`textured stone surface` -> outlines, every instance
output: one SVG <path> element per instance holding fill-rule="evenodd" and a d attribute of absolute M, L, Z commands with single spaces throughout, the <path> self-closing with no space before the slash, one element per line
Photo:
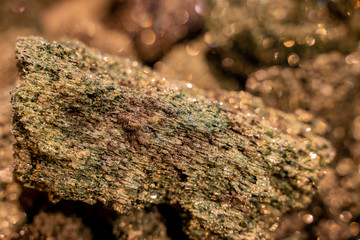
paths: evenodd
<path fill-rule="evenodd" d="M 268 229 L 275 230 L 280 216 L 290 209 L 300 209 L 309 204 L 324 167 L 332 160 L 334 153 L 328 142 L 314 134 L 318 131 L 317 122 L 311 118 L 304 120 L 292 115 L 265 107 L 259 99 L 247 93 L 224 92 L 220 91 L 202 96 L 203 92 L 189 85 L 173 82 L 168 82 L 149 69 L 129 60 L 111 57 L 73 42 L 51 43 L 41 38 L 19 38 L 17 45 L 17 56 L 21 85 L 12 92 L 13 118 L 13 133 L 16 139 L 15 150 L 15 174 L 18 180 L 27 186 L 47 191 L 54 199 L 63 198 L 93 203 L 99 200 L 120 212 L 125 213 L 135 208 L 140 209 L 160 204 L 179 205 L 184 214 L 183 231 L 192 239 L 219 238 L 242 239 L 247 237 L 268 238 Z"/>

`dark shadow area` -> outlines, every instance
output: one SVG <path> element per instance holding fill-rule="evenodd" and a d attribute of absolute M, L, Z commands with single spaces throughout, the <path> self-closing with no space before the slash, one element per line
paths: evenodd
<path fill-rule="evenodd" d="M 167 235 L 173 240 L 187 240 L 189 239 L 187 235 L 185 234 L 183 230 L 183 226 L 187 224 L 184 221 L 184 219 L 188 219 L 188 217 L 186 217 L 187 213 L 179 206 L 166 204 L 161 204 L 157 206 L 158 210 L 162 216 L 165 220 L 167 229 Z"/>
<path fill-rule="evenodd" d="M 33 221 L 35 216 L 41 212 L 55 213 L 60 212 L 66 216 L 75 216 L 81 218 L 84 225 L 88 226 L 91 229 L 93 240 L 101 240 L 105 239 L 110 240 L 115 240 L 112 231 L 112 222 L 116 214 L 115 212 L 110 210 L 100 203 L 98 203 L 91 205 L 78 201 L 61 200 L 55 204 L 50 202 L 47 193 L 24 187 L 20 199 L 20 203 L 27 215 L 27 224 L 31 224 Z"/>

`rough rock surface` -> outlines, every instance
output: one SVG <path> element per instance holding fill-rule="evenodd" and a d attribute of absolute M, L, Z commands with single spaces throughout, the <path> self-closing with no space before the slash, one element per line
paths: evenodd
<path fill-rule="evenodd" d="M 268 230 L 275 230 L 280 216 L 290 209 L 302 208 L 308 205 L 324 168 L 333 159 L 334 151 L 326 140 L 314 134 L 317 130 L 317 121 L 308 118 L 306 124 L 296 116 L 265 107 L 259 99 L 247 93 L 216 92 L 210 96 L 200 97 L 201 91 L 185 84 L 167 82 L 149 69 L 129 60 L 107 56 L 74 42 L 50 43 L 40 37 L 19 38 L 17 45 L 17 57 L 21 84 L 12 92 L 13 118 L 13 133 L 15 137 L 15 177 L 26 186 L 47 191 L 54 199 L 61 198 L 84 201 L 90 203 L 100 201 L 122 213 L 159 204 L 178 205 L 184 213 L 183 226 L 184 233 L 193 239 L 216 238 L 243 239 L 249 237 L 268 238 Z"/>

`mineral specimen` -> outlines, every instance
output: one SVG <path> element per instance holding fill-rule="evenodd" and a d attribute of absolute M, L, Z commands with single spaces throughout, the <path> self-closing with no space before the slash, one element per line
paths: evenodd
<path fill-rule="evenodd" d="M 49 42 L 39 37 L 19 38 L 17 45 L 17 58 L 20 75 L 20 85 L 12 92 L 14 148 L 15 166 L 15 176 L 23 185 L 46 191 L 55 199 L 62 198 L 92 203 L 100 201 L 119 212 L 124 214 L 135 209 L 149 208 L 155 205 L 171 205 L 180 207 L 184 232 L 190 239 L 244 239 L 252 237 L 259 239 L 269 238 L 269 231 L 275 231 L 280 216 L 290 209 L 303 208 L 309 204 L 324 167 L 334 158 L 334 150 L 328 142 L 315 134 L 317 121 L 313 119 L 307 119 L 307 124 L 293 115 L 265 107 L 261 100 L 245 92 L 205 92 L 190 85 L 165 80 L 150 69 L 130 60 L 108 56 L 75 42 Z"/>

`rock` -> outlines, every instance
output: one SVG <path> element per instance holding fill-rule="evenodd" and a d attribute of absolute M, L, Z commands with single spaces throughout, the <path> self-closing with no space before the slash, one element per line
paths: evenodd
<path fill-rule="evenodd" d="M 168 82 L 150 69 L 132 61 L 106 55 L 73 42 L 48 42 L 40 37 L 19 38 L 17 45 L 17 58 L 21 84 L 12 92 L 14 146 L 15 176 L 25 186 L 47 191 L 55 200 L 63 198 L 93 203 L 100 201 L 119 212 L 125 214 L 137 209 L 149 208 L 158 205 L 179 206 L 183 232 L 191 239 L 206 239 L 227 238 L 231 239 L 258 238 L 269 238 L 269 230 L 274 231 L 282 214 L 291 209 L 305 208 L 310 202 L 322 173 L 322 168 L 330 163 L 334 156 L 334 150 L 326 140 L 316 135 L 317 121 L 311 118 L 303 119 L 294 115 L 265 107 L 261 100 L 245 92 L 207 92 L 179 82 Z"/>
<path fill-rule="evenodd" d="M 23 226 L 20 232 L 22 233 L 17 239 L 25 240 L 28 239 L 46 239 L 69 240 L 89 240 L 93 239 L 91 234 L 91 230 L 82 223 L 81 219 L 73 216 L 66 216 L 61 213 L 51 213 L 41 212 L 34 217 L 34 221 L 30 224 Z"/>
<path fill-rule="evenodd" d="M 78 39 L 88 45 L 99 49 L 106 53 L 110 53 L 118 56 L 132 58 L 136 58 L 136 53 L 131 38 L 124 32 L 107 27 L 102 21 L 103 16 L 107 12 L 108 0 L 80 0 L 75 2 L 71 1 L 60 1 L 55 4 L 43 12 L 41 24 L 42 27 L 47 36 L 54 39 L 65 38 L 63 37 Z"/>
<path fill-rule="evenodd" d="M 188 44 L 179 45 L 173 48 L 162 60 L 157 62 L 154 66 L 155 70 L 159 72 L 167 78 L 171 79 L 175 79 L 182 80 L 195 85 L 204 89 L 210 89 L 212 90 L 220 88 L 219 82 L 211 73 L 210 67 L 207 63 L 205 54 L 208 49 L 202 41 L 195 40 L 187 43 Z M 233 89 L 237 87 L 229 87 Z"/>
<path fill-rule="evenodd" d="M 13 137 L 11 133 L 11 112 L 10 97 L 9 90 L 10 92 L 10 87 L 4 87 L 0 92 L 0 169 L 6 168 L 10 166 L 11 165 L 13 160 L 12 157 L 12 145 L 14 141 Z"/>
<path fill-rule="evenodd" d="M 153 64 L 167 52 L 170 50 L 173 45 L 183 39 L 195 34 L 200 31 L 203 25 L 202 16 L 196 10 L 198 5 L 204 4 L 203 0 L 174 0 L 170 2 L 165 0 L 137 0 L 133 1 L 115 0 L 110 0 L 110 5 L 106 21 L 109 25 L 118 29 L 122 29 L 129 33 L 133 38 L 136 50 L 141 60 L 147 63 Z"/>
<path fill-rule="evenodd" d="M 351 123 L 359 113 L 358 106 L 360 99 L 357 94 L 360 88 L 359 82 L 360 72 L 359 68 L 360 64 L 360 51 L 345 56 L 337 52 L 326 54 L 321 54 L 312 60 L 304 61 L 301 68 L 294 68 L 274 66 L 266 69 L 260 70 L 250 75 L 247 84 L 247 89 L 254 94 L 260 96 L 269 106 L 280 109 L 287 112 L 293 112 L 301 108 L 307 110 L 316 116 L 324 118 L 329 124 L 332 130 L 331 138 L 335 145 L 348 145 L 354 140 L 360 140 L 360 137 L 356 138 L 358 133 L 353 133 L 353 129 L 356 124 Z"/>
<path fill-rule="evenodd" d="M 260 70 L 250 75 L 247 84 L 247 90 L 259 96 L 270 106 L 289 112 L 299 112 L 301 108 L 306 109 L 312 114 L 327 120 L 329 126 L 328 137 L 337 150 L 337 157 L 332 165 L 332 169 L 327 170 L 326 178 L 322 179 L 319 185 L 318 198 L 312 205 L 312 215 L 321 219 L 311 227 L 307 226 L 302 232 L 309 232 L 310 228 L 320 239 L 349 239 L 359 234 L 358 220 L 360 215 L 360 192 L 360 174 L 358 170 L 360 166 L 360 97 L 359 93 L 360 89 L 359 79 L 360 75 L 360 52 L 356 51 L 346 55 L 335 52 L 327 54 L 321 54 L 310 60 L 304 61 L 301 68 L 290 68 L 276 66 Z M 322 212 L 328 212 L 329 216 L 323 216 Z M 290 225 L 294 225 L 292 220 Z"/>
<path fill-rule="evenodd" d="M 330 52 L 336 50 L 344 54 L 348 54 L 356 49 L 359 39 L 359 28 L 357 23 L 360 15 L 359 6 L 353 1 L 314 1 L 281 0 L 267 1 L 260 0 L 238 1 L 228 0 L 224 1 L 208 0 L 209 4 L 208 11 L 205 17 L 205 26 L 207 31 L 204 35 L 204 40 L 209 46 L 208 59 L 214 73 L 220 79 L 225 77 L 236 78 L 244 86 L 248 75 L 256 70 L 274 65 L 297 67 L 305 60 L 311 59 L 318 54 Z"/>
<path fill-rule="evenodd" d="M 121 215 L 121 216 L 114 220 L 113 226 L 113 230 L 114 236 L 118 239 L 139 239 L 137 240 L 146 239 L 160 239 L 167 240 L 174 239 L 168 237 L 167 233 L 167 229 L 164 223 L 164 219 L 156 207 L 152 207 L 154 208 L 143 210 L 145 209 L 134 210 L 125 215 Z M 181 231 L 180 234 L 176 236 L 174 236 L 181 240 Z"/>
<path fill-rule="evenodd" d="M 14 141 L 11 131 L 11 112 L 9 87 L 3 87 L 0 92 L 0 239 L 9 239 L 12 237 L 16 236 L 16 231 L 26 220 L 26 215 L 19 204 L 18 199 L 21 193 L 21 188 L 20 184 L 16 183 L 12 173 L 13 158 L 12 155 L 12 145 Z"/>

